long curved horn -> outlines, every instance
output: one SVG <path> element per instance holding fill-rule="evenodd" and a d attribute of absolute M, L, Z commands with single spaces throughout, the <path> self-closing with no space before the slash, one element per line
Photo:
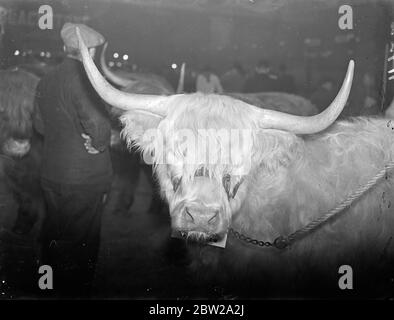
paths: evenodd
<path fill-rule="evenodd" d="M 185 71 L 185 63 L 182 63 L 180 74 L 180 76 L 176 93 L 183 93 L 184 91 L 184 87 Z"/>
<path fill-rule="evenodd" d="M 116 89 L 110 85 L 100 73 L 94 63 L 82 38 L 78 27 L 77 26 L 76 31 L 79 43 L 79 49 L 81 54 L 84 67 L 90 81 L 97 92 L 104 101 L 113 106 L 126 111 L 131 110 L 147 112 L 163 117 L 167 114 L 166 106 L 161 103 L 167 99 L 167 96 L 161 96 L 137 94 L 127 93 Z"/>
<path fill-rule="evenodd" d="M 270 128 L 284 130 L 298 134 L 311 134 L 319 132 L 327 128 L 335 121 L 342 111 L 345 106 L 351 89 L 354 71 L 354 61 L 350 60 L 345 78 L 343 82 L 342 86 L 333 102 L 322 112 L 316 115 L 307 117 L 297 116 L 271 110 L 261 110 L 261 116 L 260 125 L 264 128 Z"/>
<path fill-rule="evenodd" d="M 123 78 L 117 75 L 108 68 L 105 59 L 105 53 L 108 45 L 107 41 L 103 47 L 100 57 L 100 64 L 103 72 L 107 79 L 111 82 L 121 87 L 127 87 L 135 83 L 135 81 L 128 79 Z"/>

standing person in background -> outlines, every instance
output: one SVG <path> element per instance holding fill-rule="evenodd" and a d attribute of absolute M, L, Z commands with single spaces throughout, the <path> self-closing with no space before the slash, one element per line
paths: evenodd
<path fill-rule="evenodd" d="M 232 68 L 225 73 L 223 75 L 221 78 L 221 82 L 225 92 L 242 92 L 243 90 L 244 85 L 245 81 L 245 72 L 242 66 L 239 62 L 234 62 Z"/>
<path fill-rule="evenodd" d="M 196 83 L 196 91 L 198 92 L 209 93 L 216 93 L 220 94 L 223 93 L 223 89 L 220 81 L 217 75 L 214 74 L 212 70 L 209 66 L 206 66 L 201 73 L 197 76 Z"/>
<path fill-rule="evenodd" d="M 271 68 L 270 63 L 266 60 L 260 60 L 257 65 L 255 69 L 254 74 L 246 80 L 244 88 L 244 93 L 249 93 L 266 92 L 275 91 L 277 88 L 277 77 L 271 73 Z"/>
<path fill-rule="evenodd" d="M 67 56 L 62 63 L 41 79 L 37 87 L 36 110 L 34 124 L 37 131 L 43 135 L 44 141 L 43 161 L 40 175 L 47 211 L 42 230 L 41 241 L 41 265 L 48 265 L 52 267 L 54 275 L 54 289 L 47 292 L 62 297 L 89 296 L 95 270 L 99 248 L 102 210 L 111 181 L 112 168 L 109 150 L 111 135 L 111 128 L 109 118 L 105 110 L 105 106 L 91 85 L 84 70 L 78 46 L 76 27 L 78 27 L 92 57 L 94 56 L 96 47 L 104 43 L 104 37 L 86 25 L 66 23 L 61 30 L 61 36 Z"/>

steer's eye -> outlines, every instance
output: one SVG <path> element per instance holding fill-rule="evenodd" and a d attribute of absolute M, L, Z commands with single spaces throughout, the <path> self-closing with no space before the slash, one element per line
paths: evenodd
<path fill-rule="evenodd" d="M 235 198 L 237 192 L 240 186 L 243 181 L 243 178 L 235 185 L 233 189 L 231 189 L 231 176 L 228 174 L 227 174 L 223 176 L 223 181 L 222 179 L 223 186 L 227 194 L 228 198 L 228 199 L 233 198 Z"/>
<path fill-rule="evenodd" d="M 172 179 L 172 183 L 174 192 L 176 192 L 181 182 L 181 178 L 176 177 Z"/>
<path fill-rule="evenodd" d="M 231 189 L 230 191 L 231 185 L 231 176 L 228 174 L 227 174 L 223 176 L 223 181 L 222 179 L 223 186 L 229 198 L 231 197 Z"/>

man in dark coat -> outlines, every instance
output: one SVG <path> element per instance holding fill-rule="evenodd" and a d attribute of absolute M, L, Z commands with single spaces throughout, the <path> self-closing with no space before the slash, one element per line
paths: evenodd
<path fill-rule="evenodd" d="M 112 170 L 109 150 L 111 131 L 110 122 L 103 103 L 95 92 L 85 73 L 78 48 L 78 40 L 76 34 L 77 25 L 93 57 L 96 47 L 104 43 L 104 37 L 87 26 L 66 23 L 61 30 L 61 35 L 67 56 L 63 62 L 41 80 L 37 88 L 35 127 L 44 137 L 43 159 L 41 171 L 41 182 L 47 208 L 47 214 L 43 224 L 42 235 L 42 258 L 41 265 L 50 265 L 53 270 L 54 283 L 53 294 L 61 296 L 89 295 L 96 264 L 99 246 L 102 209 L 111 180 Z"/>

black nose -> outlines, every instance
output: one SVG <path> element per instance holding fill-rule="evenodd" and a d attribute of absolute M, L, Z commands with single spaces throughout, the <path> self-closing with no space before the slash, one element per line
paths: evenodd
<path fill-rule="evenodd" d="M 195 224 L 214 224 L 218 221 L 219 215 L 219 210 L 208 210 L 204 208 L 199 209 L 199 208 L 186 207 L 184 213 L 184 217 L 187 222 Z"/>

